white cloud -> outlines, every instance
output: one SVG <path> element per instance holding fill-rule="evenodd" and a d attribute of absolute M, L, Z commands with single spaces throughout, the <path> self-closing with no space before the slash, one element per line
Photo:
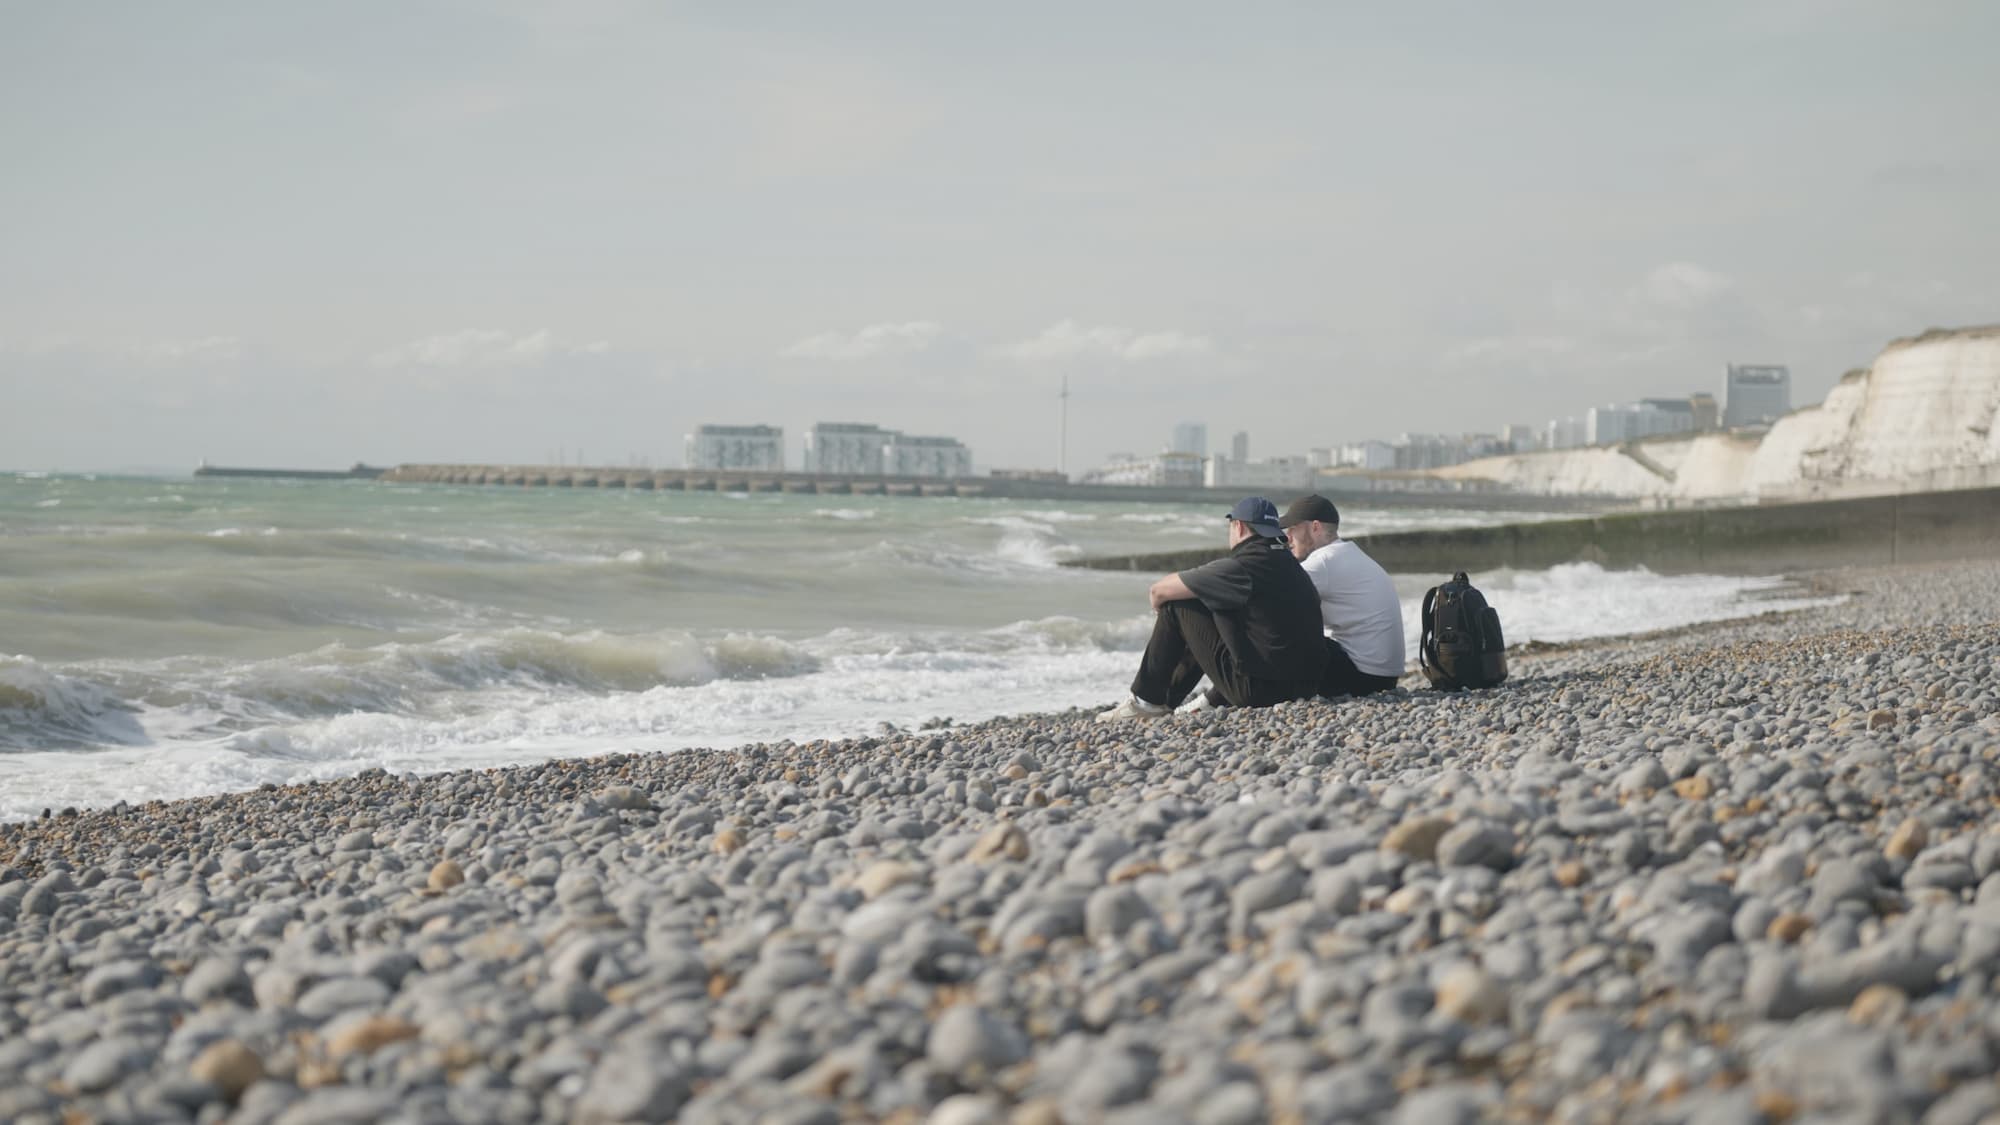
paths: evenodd
<path fill-rule="evenodd" d="M 516 366 L 535 363 L 557 356 L 604 354 L 611 349 L 607 341 L 572 344 L 558 340 L 546 329 L 523 334 L 491 329 L 468 329 L 424 337 L 379 352 L 372 359 L 373 366 L 389 368 L 419 367 L 438 368 Z"/>
<path fill-rule="evenodd" d="M 1528 334 L 1515 336 L 1492 336 L 1480 338 L 1448 350 L 1445 355 L 1446 361 L 1457 363 L 1501 362 L 1514 363 L 1545 360 L 1552 357 L 1569 356 L 1579 351 L 1579 341 L 1569 336 Z"/>
<path fill-rule="evenodd" d="M 1705 303 L 1731 290 L 1735 284 L 1729 277 L 1690 262 L 1675 262 L 1660 266 L 1647 275 L 1641 287 L 1642 296 L 1655 304 L 1679 308 L 1688 308 Z"/>
<path fill-rule="evenodd" d="M 942 326 L 929 320 L 869 325 L 853 333 L 827 332 L 801 340 L 782 350 L 779 355 L 790 358 L 837 360 L 854 360 L 893 354 L 908 354 L 923 351 L 932 345 L 943 332 Z"/>
<path fill-rule="evenodd" d="M 1038 335 L 1004 349 L 1005 354 L 1024 360 L 1047 360 L 1089 356 L 1098 356 L 1133 362 L 1211 353 L 1216 349 L 1208 337 L 1174 330 L 1140 333 L 1117 326 L 1084 326 L 1072 320 L 1064 320 L 1046 329 Z"/>
<path fill-rule="evenodd" d="M 781 49 L 755 57 L 739 79 L 732 98 L 725 87 L 724 103 L 734 102 L 744 124 L 749 168 L 760 175 L 779 179 L 858 175 L 883 169 L 903 154 L 935 123 L 939 114 L 925 90 L 912 87 L 885 68 L 856 60 L 799 54 Z"/>
<path fill-rule="evenodd" d="M 191 339 L 162 341 L 136 349 L 137 353 L 144 358 L 172 363 L 227 362 L 241 357 L 244 350 L 243 342 L 236 337 L 216 335 Z"/>

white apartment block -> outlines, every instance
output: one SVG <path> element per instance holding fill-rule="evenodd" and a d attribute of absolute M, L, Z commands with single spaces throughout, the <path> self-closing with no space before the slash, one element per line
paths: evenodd
<path fill-rule="evenodd" d="M 888 475 L 899 476 L 954 478 L 973 475 L 971 451 L 957 439 L 939 436 L 917 436 L 893 433 L 882 448 L 883 471 Z"/>
<path fill-rule="evenodd" d="M 1588 444 L 1588 428 L 1586 419 L 1571 417 L 1550 420 L 1545 427 L 1544 448 L 1554 450 L 1577 448 Z"/>
<path fill-rule="evenodd" d="M 684 462 L 689 469 L 780 472 L 784 469 L 783 431 L 781 427 L 762 425 L 727 425 L 703 424 L 684 438 Z"/>
<path fill-rule="evenodd" d="M 1310 491 L 1316 472 L 1307 457 L 1291 456 L 1252 461 L 1217 456 L 1208 462 L 1203 483 L 1210 488 L 1256 489 Z"/>
<path fill-rule="evenodd" d="M 884 473 L 883 450 L 895 433 L 872 424 L 816 423 L 807 433 L 804 440 L 804 471 L 811 473 L 869 476 L 878 476 Z"/>
<path fill-rule="evenodd" d="M 1669 434 L 1690 432 L 1694 427 L 1692 405 L 1686 400 L 1647 400 L 1636 403 L 1591 408 L 1586 423 L 1586 444 L 1597 445 L 1610 444 Z"/>
<path fill-rule="evenodd" d="M 806 433 L 804 448 L 804 468 L 805 472 L 861 476 L 964 477 L 973 474 L 971 451 L 962 442 L 950 437 L 908 435 L 872 424 L 852 423 L 817 423 Z"/>
<path fill-rule="evenodd" d="M 1205 458 L 1198 454 L 1174 451 L 1168 451 L 1142 458 L 1129 454 L 1114 454 L 1106 464 L 1083 474 L 1082 483 L 1162 487 L 1202 487 L 1204 478 L 1203 467 Z"/>
<path fill-rule="evenodd" d="M 1334 466 L 1357 468 L 1368 470 L 1388 470 L 1396 468 L 1396 449 L 1390 442 L 1377 440 L 1345 443 L 1335 451 Z"/>

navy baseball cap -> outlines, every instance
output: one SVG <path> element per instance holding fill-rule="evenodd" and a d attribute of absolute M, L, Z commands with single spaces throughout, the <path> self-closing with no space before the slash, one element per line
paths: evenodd
<path fill-rule="evenodd" d="M 1274 504 L 1266 498 L 1254 496 L 1239 501 L 1226 515 L 1228 519 L 1245 523 L 1257 534 L 1267 538 L 1282 538 L 1284 534 L 1279 522 L 1279 514 Z"/>

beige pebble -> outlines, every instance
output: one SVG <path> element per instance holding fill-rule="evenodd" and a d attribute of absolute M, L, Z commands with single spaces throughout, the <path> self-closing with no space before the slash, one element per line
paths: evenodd
<path fill-rule="evenodd" d="M 1796 1116 L 1800 1109 L 1800 1104 L 1794 1096 L 1786 1092 L 1774 1090 L 1761 1090 L 1754 1095 L 1753 1104 L 1757 1111 L 1772 1122 L 1785 1122 Z"/>
<path fill-rule="evenodd" d="M 871 865 L 856 878 L 854 885 L 870 900 L 877 898 L 895 887 L 922 880 L 922 872 L 912 865 L 893 860 L 882 860 Z"/>
<path fill-rule="evenodd" d="M 1016 825 L 1009 823 L 995 824 L 980 836 L 968 854 L 968 858 L 975 862 L 991 862 L 1001 859 L 1018 861 L 1027 859 L 1029 855 L 1029 845 L 1025 833 Z"/>
<path fill-rule="evenodd" d="M 1273 847 L 1261 853 L 1251 864 L 1253 871 L 1262 873 L 1291 865 L 1292 861 L 1289 851 L 1282 847 Z"/>
<path fill-rule="evenodd" d="M 1383 904 L 1383 909 L 1390 913 L 1401 915 L 1412 915 L 1423 909 L 1431 899 L 1427 889 L 1419 886 L 1404 886 L 1389 894 Z"/>
<path fill-rule="evenodd" d="M 1461 965 L 1446 972 L 1435 987 L 1435 1002 L 1437 1009 L 1462 1022 L 1472 1024 L 1498 1021 L 1506 1019 L 1508 1005 L 1506 994 L 1499 984 L 1485 972 L 1471 965 Z"/>
<path fill-rule="evenodd" d="M 1682 798 L 1693 801 L 1706 800 L 1713 792 L 1713 783 L 1706 777 L 1698 775 L 1675 782 L 1673 788 Z"/>
<path fill-rule="evenodd" d="M 1806 915 L 1794 913 L 1785 913 L 1773 918 L 1767 927 L 1766 936 L 1772 940 L 1788 943 L 1795 943 L 1812 928 L 1812 920 Z"/>
<path fill-rule="evenodd" d="M 1011 1125 L 1064 1125 L 1064 1120 L 1054 1100 L 1043 1098 L 1022 1103 L 1014 1109 L 1009 1119 Z"/>
<path fill-rule="evenodd" d="M 742 847 L 744 842 L 741 834 L 733 827 L 724 827 L 715 835 L 712 845 L 714 851 L 721 855 L 729 855 L 734 853 Z"/>
<path fill-rule="evenodd" d="M 1846 1014 L 1851 1022 L 1863 1025 L 1879 1025 L 1900 1020 L 1908 1010 L 1909 1000 L 1903 991 L 1890 984 L 1876 984 L 1868 987 L 1855 997 Z"/>
<path fill-rule="evenodd" d="M 223 1040 L 203 1049 L 190 1063 L 190 1075 L 217 1087 L 230 1102 L 236 1101 L 247 1088 L 263 1078 L 266 1074 L 261 1059 L 245 1045 L 235 1040 Z"/>
<path fill-rule="evenodd" d="M 427 884 L 432 891 L 441 892 L 464 882 L 465 876 L 461 865 L 452 859 L 444 859 L 435 864 L 429 874 Z"/>
<path fill-rule="evenodd" d="M 384 1046 L 416 1037 L 419 1030 L 416 1026 L 396 1017 L 377 1015 L 345 1027 L 328 1042 L 328 1052 L 333 1057 L 338 1058 L 357 1053 L 369 1054 Z"/>
<path fill-rule="evenodd" d="M 1919 819 L 1911 818 L 1903 821 L 1894 831 L 1884 849 L 1886 856 L 1896 859 L 1912 859 L 1928 845 L 1928 830 Z"/>
<path fill-rule="evenodd" d="M 1439 840 L 1452 828 L 1451 822 L 1441 817 L 1421 816 L 1404 820 L 1389 831 L 1382 841 L 1381 850 L 1395 851 L 1419 860 L 1434 860 Z"/>
<path fill-rule="evenodd" d="M 1558 884 L 1566 888 L 1574 888 L 1586 881 L 1588 874 L 1586 868 L 1578 861 L 1565 861 L 1557 866 L 1554 872 L 1554 876 Z"/>
<path fill-rule="evenodd" d="M 1107 881 L 1114 884 L 1128 882 L 1148 874 L 1162 873 L 1165 869 L 1157 862 L 1150 859 L 1134 859 L 1128 858 L 1113 865 L 1107 873 Z"/>

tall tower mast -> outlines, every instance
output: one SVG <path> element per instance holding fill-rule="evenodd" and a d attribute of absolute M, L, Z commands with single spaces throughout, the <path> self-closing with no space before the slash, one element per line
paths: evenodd
<path fill-rule="evenodd" d="M 1067 404 L 1069 393 L 1067 375 L 1063 375 L 1059 397 L 1059 448 L 1058 471 L 1066 477 L 1067 429 Z"/>

